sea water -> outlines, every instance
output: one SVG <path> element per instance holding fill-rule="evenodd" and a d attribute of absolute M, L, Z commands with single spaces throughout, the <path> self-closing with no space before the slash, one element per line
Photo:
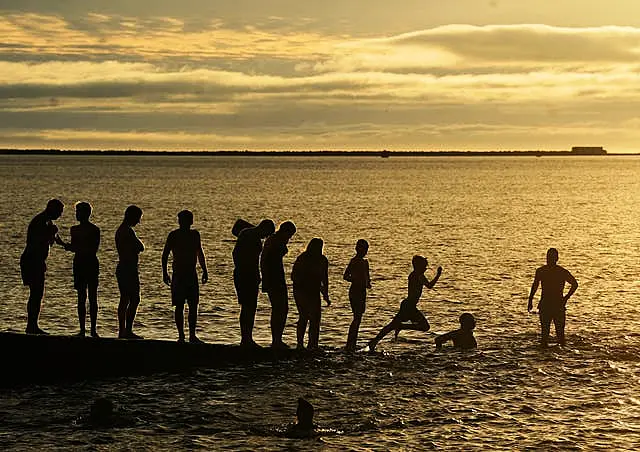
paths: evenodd
<path fill-rule="evenodd" d="M 116 335 L 115 231 L 128 204 L 140 205 L 145 214 L 135 231 L 147 247 L 140 257 L 142 297 L 135 330 L 147 338 L 176 340 L 169 290 L 162 282 L 161 251 L 168 232 L 177 227 L 176 213 L 183 209 L 193 210 L 209 268 L 209 282 L 202 286 L 198 334 L 209 343 L 239 343 L 238 308 L 232 281 L 232 225 L 236 219 L 294 221 L 298 228 L 285 259 L 286 272 L 312 237 L 323 237 L 329 262 L 331 307 L 323 309 L 320 342 L 325 354 L 292 361 L 169 374 L 6 389 L 0 392 L 0 446 L 4 450 L 219 450 L 339 449 L 362 450 L 412 449 L 417 450 L 549 450 L 636 449 L 640 443 L 640 249 L 640 157 L 422 157 L 418 158 L 133 156 L 0 156 L 0 330 L 24 331 L 28 290 L 20 283 L 19 262 L 29 221 L 55 196 L 67 205 L 57 224 L 65 241 L 74 222 L 73 203 L 82 200 L 93 203 L 93 221 L 102 229 L 99 328 L 101 336 Z M 477 317 L 477 352 L 435 351 L 432 333 L 402 332 L 399 340 L 384 339 L 375 354 L 343 354 L 351 316 L 347 284 L 341 277 L 359 238 L 368 239 L 372 284 L 358 340 L 362 346 L 395 314 L 405 293 L 414 253 L 429 258 L 429 279 L 440 264 L 444 274 L 433 290 L 426 289 L 419 305 L 436 333 L 456 328 L 459 314 L 469 311 Z M 538 348 L 539 318 L 526 312 L 527 298 L 536 267 L 544 264 L 547 248 L 559 248 L 560 261 L 581 284 L 567 306 L 567 347 Z M 53 334 L 74 334 L 78 329 L 71 269 L 72 255 L 54 245 L 48 261 L 47 287 L 39 325 Z M 288 439 L 282 432 L 293 419 L 299 395 L 314 403 L 320 434 L 312 439 Z M 82 423 L 92 401 L 103 396 L 113 400 L 125 422 L 113 427 L 92 427 Z M 254 338 L 264 346 L 270 343 L 268 299 L 260 294 Z M 292 300 L 284 341 L 295 344 L 296 309 Z"/>

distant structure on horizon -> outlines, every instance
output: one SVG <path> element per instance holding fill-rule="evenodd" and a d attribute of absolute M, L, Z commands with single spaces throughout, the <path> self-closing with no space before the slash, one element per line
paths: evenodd
<path fill-rule="evenodd" d="M 594 146 L 575 146 L 571 148 L 571 154 L 582 155 L 606 155 L 607 151 L 601 146 L 596 147 Z"/>

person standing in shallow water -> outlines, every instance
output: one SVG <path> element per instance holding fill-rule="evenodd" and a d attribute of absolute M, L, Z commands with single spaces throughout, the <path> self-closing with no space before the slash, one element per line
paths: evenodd
<path fill-rule="evenodd" d="M 293 283 L 293 294 L 299 314 L 299 319 L 297 325 L 297 348 L 302 350 L 306 329 L 309 324 L 308 348 L 312 350 L 318 349 L 321 315 L 321 293 L 328 306 L 332 305 L 328 293 L 328 259 L 322 254 L 323 248 L 323 241 L 318 238 L 312 238 L 305 251 L 295 260 L 291 276 Z"/>
<path fill-rule="evenodd" d="M 258 226 L 244 228 L 238 233 L 233 252 L 234 270 L 234 284 L 241 309 L 240 315 L 241 339 L 241 345 L 248 347 L 259 347 L 253 339 L 253 333 L 259 288 L 261 279 L 259 265 L 260 255 L 262 251 L 262 240 L 275 232 L 275 226 L 273 220 L 265 219 Z"/>
<path fill-rule="evenodd" d="M 260 267 L 262 279 L 262 292 L 267 293 L 272 307 L 270 324 L 272 335 L 272 347 L 288 348 L 288 345 L 283 342 L 282 337 L 286 323 L 288 312 L 288 292 L 283 263 L 283 258 L 288 252 L 287 246 L 288 242 L 296 232 L 296 228 L 294 223 L 290 221 L 286 221 L 280 225 L 277 231 L 273 234 L 266 238 L 260 260 Z"/>
<path fill-rule="evenodd" d="M 547 264 L 538 268 L 531 288 L 528 300 L 528 311 L 531 312 L 533 305 L 533 298 L 540 284 L 542 285 L 542 293 L 538 308 L 541 326 L 541 346 L 547 347 L 549 338 L 551 322 L 554 322 L 557 340 L 560 345 L 565 345 L 566 304 L 569 299 L 578 288 L 578 283 L 570 272 L 557 264 L 559 257 L 557 249 L 551 247 L 546 254 Z M 569 283 L 570 287 L 568 292 L 564 294 L 565 283 Z"/>
<path fill-rule="evenodd" d="M 62 214 L 64 207 L 63 203 L 57 199 L 50 199 L 47 204 L 45 210 L 34 217 L 28 226 L 26 244 L 20 259 L 21 276 L 24 285 L 29 287 L 29 298 L 27 304 L 27 319 L 26 334 L 48 334 L 39 328 L 38 321 L 45 288 L 46 260 L 48 256 L 50 247 L 55 243 L 63 244 L 57 234 L 59 228 L 52 222 L 58 219 Z"/>
<path fill-rule="evenodd" d="M 86 301 L 89 300 L 90 322 L 91 326 L 90 335 L 95 338 L 99 337 L 97 331 L 97 315 L 98 311 L 97 294 L 99 278 L 99 264 L 97 253 L 100 243 L 100 229 L 94 224 L 89 221 L 92 211 L 92 206 L 87 202 L 80 202 L 75 205 L 76 218 L 80 224 L 70 227 L 71 242 L 63 244 L 65 249 L 74 253 L 73 266 L 74 287 L 78 295 L 78 304 L 77 308 L 80 330 L 78 336 L 82 337 L 86 335 L 85 323 L 86 315 Z"/>
<path fill-rule="evenodd" d="M 356 244 L 356 254 L 349 263 L 343 275 L 343 279 L 351 283 L 349 291 L 349 298 L 353 316 L 353 320 L 350 326 L 346 348 L 349 352 L 356 350 L 358 333 L 361 322 L 366 306 L 366 291 L 371 288 L 369 268 L 368 260 L 365 257 L 368 251 L 369 245 L 365 239 L 359 239 Z"/>
<path fill-rule="evenodd" d="M 193 214 L 188 210 L 184 210 L 178 213 L 179 228 L 169 233 L 162 254 L 163 281 L 171 287 L 172 303 L 175 308 L 175 321 L 178 332 L 178 342 L 185 342 L 184 325 L 184 304 L 187 303 L 189 310 L 188 322 L 189 328 L 189 343 L 203 343 L 196 335 L 196 328 L 198 311 L 199 295 L 198 275 L 196 269 L 196 263 L 199 262 L 202 270 L 202 283 L 205 284 L 208 280 L 208 274 L 199 232 L 190 228 L 193 223 Z M 168 274 L 168 259 L 170 254 L 173 254 L 172 275 Z"/>
<path fill-rule="evenodd" d="M 142 337 L 134 333 L 132 329 L 138 306 L 140 302 L 140 284 L 138 266 L 139 254 L 144 250 L 144 246 L 135 233 L 133 227 L 140 223 L 142 211 L 138 206 L 130 205 L 125 211 L 124 220 L 115 233 L 115 241 L 119 259 L 116 269 L 116 274 L 120 295 L 118 311 L 119 338 L 134 339 L 142 339 Z"/>

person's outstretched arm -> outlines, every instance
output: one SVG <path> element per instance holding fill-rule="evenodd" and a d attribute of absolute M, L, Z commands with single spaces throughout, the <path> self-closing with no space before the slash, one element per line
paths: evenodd
<path fill-rule="evenodd" d="M 436 337 L 435 340 L 436 348 L 439 349 L 441 348 L 443 344 L 451 340 L 454 338 L 457 331 L 452 331 L 445 334 Z"/>
<path fill-rule="evenodd" d="M 208 273 L 207 269 L 206 262 L 201 242 L 200 234 L 196 232 L 197 233 L 198 255 L 198 260 L 202 270 L 202 283 L 205 284 L 208 280 Z"/>
<path fill-rule="evenodd" d="M 162 255 L 162 262 L 163 280 L 166 285 L 171 285 L 171 280 L 170 276 L 168 272 L 168 261 L 169 255 L 171 251 L 171 242 L 172 234 L 169 234 L 165 243 Z"/>
<path fill-rule="evenodd" d="M 530 312 L 533 308 L 533 298 L 538 289 L 540 283 L 540 279 L 538 271 L 537 270 L 533 281 L 528 300 L 528 305 L 527 310 Z"/>
<path fill-rule="evenodd" d="M 439 279 L 439 278 L 441 275 L 442 271 L 442 267 L 440 265 L 437 269 L 436 274 L 433 280 L 431 281 L 430 282 L 427 278 L 427 283 L 424 285 L 430 289 L 432 289 L 435 285 Z"/>

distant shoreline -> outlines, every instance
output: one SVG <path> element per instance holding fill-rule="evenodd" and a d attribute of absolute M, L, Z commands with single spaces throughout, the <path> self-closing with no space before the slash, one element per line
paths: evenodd
<path fill-rule="evenodd" d="M 115 155 L 128 156 L 243 156 L 251 157 L 256 156 L 289 156 L 312 157 L 323 156 L 368 157 L 463 157 L 486 156 L 506 156 L 510 157 L 517 156 L 539 157 L 546 156 L 587 156 L 591 155 L 604 156 L 627 156 L 640 155 L 640 153 L 622 153 L 588 154 L 565 151 L 528 150 L 518 151 L 403 151 L 339 151 L 335 150 L 285 151 L 230 151 L 226 150 L 208 151 L 184 151 L 170 150 L 166 151 L 152 150 L 72 150 L 50 149 L 0 149 L 0 155 L 86 155 L 111 156 Z"/>

